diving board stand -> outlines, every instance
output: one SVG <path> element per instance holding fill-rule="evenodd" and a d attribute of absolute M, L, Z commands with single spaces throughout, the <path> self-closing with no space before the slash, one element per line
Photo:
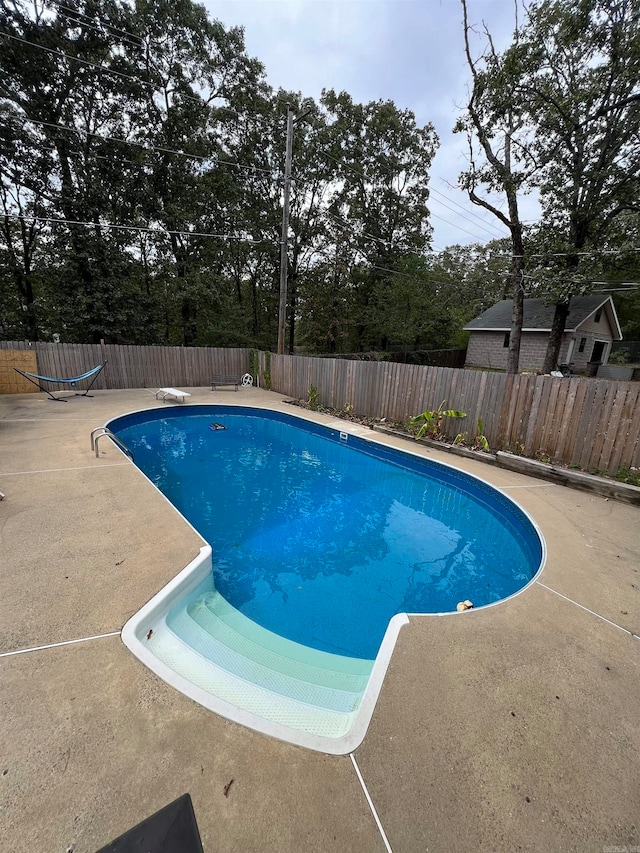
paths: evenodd
<path fill-rule="evenodd" d="M 75 391 L 75 396 L 80 396 L 93 397 L 93 395 L 88 393 L 107 362 L 106 361 L 102 364 L 98 365 L 85 373 L 78 376 L 66 378 L 44 376 L 27 372 L 15 367 L 13 369 L 49 396 L 54 401 L 66 402 L 67 400 L 61 397 L 55 397 L 52 392 L 40 383 L 47 383 L 69 385 L 71 390 Z M 87 379 L 92 379 L 85 392 L 80 393 L 75 390 L 77 383 Z M 56 389 L 59 391 L 65 390 L 63 389 Z"/>
<path fill-rule="evenodd" d="M 168 400 L 174 400 L 177 402 L 183 403 L 186 398 L 191 396 L 190 393 L 182 391 L 180 389 L 170 388 L 160 388 L 156 393 L 156 399 L 161 399 L 164 403 Z"/>

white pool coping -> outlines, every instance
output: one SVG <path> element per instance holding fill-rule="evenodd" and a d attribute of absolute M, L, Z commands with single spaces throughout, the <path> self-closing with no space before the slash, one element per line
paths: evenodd
<path fill-rule="evenodd" d="M 191 592 L 212 572 L 212 549 L 183 515 L 141 470 L 137 469 L 204 542 L 197 556 L 126 622 L 121 633 L 122 642 L 141 662 L 172 687 L 208 709 L 225 718 L 256 731 L 286 742 L 332 755 L 343 755 L 351 753 L 361 745 L 366 735 L 400 631 L 410 621 L 408 613 L 400 613 L 393 616 L 387 627 L 359 706 L 347 733 L 339 737 L 327 737 L 298 730 L 265 719 L 220 699 L 189 681 L 158 658 L 145 643 L 146 635 L 166 618 L 172 606 Z M 526 584 L 510 596 L 474 609 L 478 611 L 501 604 L 521 594 L 538 580 L 545 566 L 547 555 L 546 542 L 540 529 L 529 513 L 501 489 L 464 470 L 464 475 L 498 492 L 518 508 L 535 530 L 541 545 L 541 560 L 537 571 Z M 385 446 L 390 446 L 379 438 L 380 434 L 342 421 L 323 423 L 312 421 L 321 426 L 357 436 Z M 410 617 L 460 616 L 469 611 L 455 612 L 446 611 L 438 613 L 414 613 Z M 104 426 L 126 415 L 152 411 L 145 409 L 126 413 L 109 420 Z M 421 454 L 403 448 L 400 453 L 424 458 Z M 459 471 L 455 466 L 445 462 L 433 463 Z M 251 406 L 269 413 L 276 410 L 258 406 Z M 301 423 L 310 419 L 300 416 Z M 274 703 L 279 700 L 274 693 Z"/>
<path fill-rule="evenodd" d="M 365 737 L 400 630 L 409 620 L 407 614 L 397 614 L 390 620 L 359 706 L 349 731 L 341 737 L 331 738 L 296 730 L 265 719 L 226 702 L 197 686 L 177 673 L 155 655 L 145 643 L 145 638 L 166 616 L 173 604 L 187 595 L 212 572 L 212 552 L 209 544 L 200 549 L 200 554 L 135 614 L 126 622 L 121 634 L 123 642 L 138 659 L 169 685 L 210 710 L 232 721 L 277 739 L 329 754 L 341 755 L 350 753 L 360 745 Z M 274 693 L 274 703 L 279 700 Z"/>

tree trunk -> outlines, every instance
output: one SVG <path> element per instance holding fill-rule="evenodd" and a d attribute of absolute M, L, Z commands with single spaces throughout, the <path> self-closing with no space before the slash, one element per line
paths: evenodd
<path fill-rule="evenodd" d="M 196 308 L 192 300 L 187 296 L 183 296 L 182 301 L 181 309 L 183 333 L 183 342 L 184 346 L 195 346 L 196 343 L 197 333 Z"/>
<path fill-rule="evenodd" d="M 507 374 L 517 374 L 519 370 L 519 362 L 523 316 L 523 308 L 524 296 L 521 284 L 521 276 L 518 276 L 518 281 L 514 284 L 513 299 L 513 305 L 507 362 Z"/>
<path fill-rule="evenodd" d="M 297 299 L 296 274 L 291 276 L 289 283 L 289 336 L 288 353 L 292 355 L 294 351 L 295 329 L 295 322 Z"/>
<path fill-rule="evenodd" d="M 556 369 L 563 336 L 569 311 L 569 298 L 567 301 L 556 303 L 549 340 L 542 369 L 543 373 L 547 374 Z"/>
<path fill-rule="evenodd" d="M 519 370 L 519 362 L 523 321 L 524 293 L 523 279 L 524 249 L 522 237 L 522 227 L 519 220 L 515 195 L 510 206 L 514 208 L 511 220 L 513 224 L 511 229 L 513 253 L 511 272 L 510 276 L 511 280 L 513 305 L 507 362 L 507 374 L 517 374 Z"/>

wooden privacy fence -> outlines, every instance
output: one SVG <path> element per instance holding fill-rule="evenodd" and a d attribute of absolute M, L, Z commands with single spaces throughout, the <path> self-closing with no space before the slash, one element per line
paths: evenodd
<path fill-rule="evenodd" d="M 198 387 L 210 385 L 213 375 L 228 375 L 241 376 L 249 370 L 249 350 L 240 348 L 215 348 L 107 345 L 12 342 L 0 342 L 0 357 L 5 363 L 9 354 L 3 351 L 34 351 L 38 370 L 29 370 L 45 376 L 66 378 L 80 375 L 95 366 L 107 362 L 105 369 L 100 373 L 93 387 L 97 389 L 156 388 L 164 386 L 177 386 Z"/>
<path fill-rule="evenodd" d="M 467 418 L 443 423 L 450 436 L 465 431 L 470 439 L 476 436 L 478 420 L 483 421 L 483 431 L 493 450 L 508 449 L 526 456 L 545 457 L 559 463 L 615 475 L 619 468 L 640 467 L 640 382 L 528 375 L 508 376 L 504 374 L 407 364 L 271 355 L 270 373 L 271 389 L 289 397 L 306 398 L 312 385 L 318 389 L 319 403 L 340 410 L 348 404 L 359 415 L 402 421 L 427 409 L 437 409 L 444 400 L 445 407 L 465 411 Z M 210 385 L 213 375 L 242 375 L 249 371 L 250 350 L 238 348 L 188 348 L 172 347 L 0 342 L 0 360 L 7 375 L 14 374 L 10 364 L 44 375 L 66 377 L 78 375 L 99 364 L 108 362 L 94 385 L 95 389 L 179 387 L 200 387 Z M 263 381 L 266 364 L 265 353 L 259 353 Z M 28 390 L 14 385 L 4 391 Z M 32 364 L 34 352 L 37 370 L 27 366 Z"/>
<path fill-rule="evenodd" d="M 354 411 L 367 416 L 402 421 L 427 409 L 437 409 L 444 400 L 446 407 L 466 412 L 467 418 L 443 423 L 450 434 L 466 431 L 469 438 L 475 437 L 479 418 L 483 423 L 483 431 L 493 450 L 507 449 L 523 455 L 547 458 L 559 463 L 615 475 L 619 468 L 640 467 L 640 383 L 576 377 L 570 378 L 530 375 L 509 376 L 505 374 L 393 363 L 347 361 L 272 355 L 271 360 L 271 387 L 281 393 L 297 398 L 306 398 L 311 386 L 318 388 L 319 403 L 338 409 L 350 405 Z"/>

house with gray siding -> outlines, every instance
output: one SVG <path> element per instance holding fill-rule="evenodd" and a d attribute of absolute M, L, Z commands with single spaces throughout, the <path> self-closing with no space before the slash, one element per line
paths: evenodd
<path fill-rule="evenodd" d="M 593 372 L 596 365 L 607 363 L 613 341 L 622 341 L 622 334 L 612 298 L 601 294 L 572 297 L 558 360 L 559 365 L 569 365 L 572 371 L 579 374 Z M 502 300 L 468 323 L 464 329 L 470 333 L 466 356 L 465 367 L 496 369 L 506 369 L 513 300 Z M 520 356 L 520 370 L 527 371 L 541 370 L 543 364 L 555 310 L 555 306 L 540 299 L 525 299 Z"/>

